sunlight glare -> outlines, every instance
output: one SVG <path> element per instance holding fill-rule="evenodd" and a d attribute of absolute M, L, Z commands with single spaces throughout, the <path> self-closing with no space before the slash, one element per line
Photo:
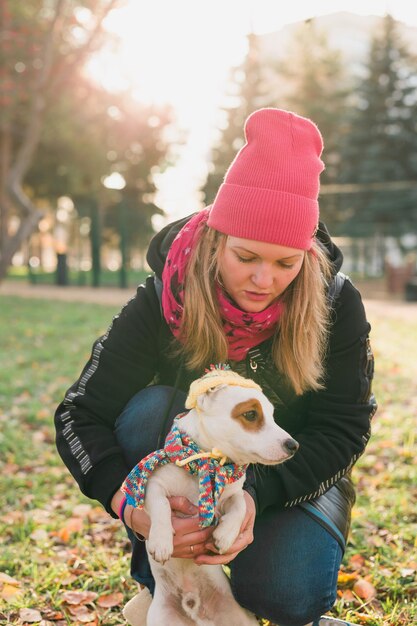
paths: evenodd
<path fill-rule="evenodd" d="M 95 55 L 87 64 L 87 72 L 95 81 L 110 91 L 130 91 L 133 97 L 146 105 L 161 105 L 168 103 L 175 109 L 176 123 L 186 134 L 186 146 L 177 148 L 180 156 L 176 164 L 158 176 L 158 204 L 171 214 L 179 217 L 200 207 L 201 201 L 198 189 L 206 177 L 210 150 L 220 123 L 219 110 L 227 104 L 227 86 L 231 67 L 241 65 L 247 50 L 247 33 L 277 32 L 287 24 L 325 14 L 346 11 L 361 14 L 384 15 L 388 10 L 397 19 L 417 25 L 417 14 L 409 0 L 336 0 L 294 1 L 285 5 L 275 0 L 211 0 L 210 4 L 202 0 L 154 0 L 148 3 L 141 0 L 126 0 L 122 7 L 112 11 L 104 23 L 109 33 L 114 35 L 104 49 Z"/>

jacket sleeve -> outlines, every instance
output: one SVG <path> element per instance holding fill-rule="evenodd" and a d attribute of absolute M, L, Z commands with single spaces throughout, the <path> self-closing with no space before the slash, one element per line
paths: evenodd
<path fill-rule="evenodd" d="M 326 365 L 325 389 L 318 392 L 311 392 L 303 399 L 304 427 L 294 435 L 301 446 L 293 458 L 281 465 L 262 469 L 257 477 L 249 471 L 246 487 L 251 494 L 255 496 L 258 513 L 271 505 L 287 508 L 315 498 L 324 493 L 351 469 L 364 450 L 370 436 L 370 424 L 377 407 L 371 389 L 373 374 L 373 357 L 368 336 L 370 330 L 359 293 L 348 280 L 335 304 Z"/>
<path fill-rule="evenodd" d="M 152 277 L 148 278 L 146 284 L 139 286 L 136 294 L 113 320 L 107 332 L 94 343 L 90 357 L 77 381 L 70 388 L 55 412 L 56 441 L 58 452 L 84 494 L 101 502 L 110 514 L 114 515 L 110 505 L 112 496 L 122 483 L 129 471 L 113 433 L 115 421 L 131 397 L 151 382 L 157 369 L 158 352 L 157 346 L 161 315 Z"/>

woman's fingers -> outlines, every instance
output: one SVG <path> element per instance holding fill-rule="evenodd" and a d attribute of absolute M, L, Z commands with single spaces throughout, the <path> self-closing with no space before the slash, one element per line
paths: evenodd
<path fill-rule="evenodd" d="M 206 553 L 202 552 L 200 557 L 195 559 L 196 564 L 227 564 L 232 560 L 244 549 L 251 543 L 250 533 L 242 533 L 231 546 L 228 551 L 223 554 L 219 554 L 218 550 L 212 541 L 209 541 L 205 543 Z"/>
<path fill-rule="evenodd" d="M 210 540 L 214 527 L 201 529 L 199 524 L 198 509 L 187 498 L 181 497 L 170 498 L 170 502 L 173 513 L 171 518 L 174 531 L 174 549 L 173 556 L 179 558 L 193 558 L 207 552 L 206 542 Z M 178 512 L 186 517 L 175 515 Z"/>
<path fill-rule="evenodd" d="M 253 534 L 253 530 L 255 519 L 255 507 L 253 499 L 247 492 L 244 492 L 246 507 L 246 514 L 244 519 L 238 536 L 227 552 L 223 554 L 219 554 L 217 549 L 212 540 L 207 541 L 206 546 L 208 553 L 203 553 L 198 557 L 194 559 L 197 564 L 226 564 L 233 560 L 236 556 L 252 542 L 254 538 Z"/>
<path fill-rule="evenodd" d="M 193 516 L 198 515 L 198 507 L 193 504 L 190 500 L 183 496 L 174 496 L 168 498 L 170 503 L 171 509 L 184 515 Z"/>
<path fill-rule="evenodd" d="M 197 525 L 197 530 L 193 530 L 189 532 L 184 533 L 176 531 L 174 538 L 174 550 L 173 557 L 189 558 L 193 558 L 207 552 L 206 542 L 210 540 L 213 529 L 209 528 L 201 530 Z M 181 530 L 185 529 L 183 524 Z"/>

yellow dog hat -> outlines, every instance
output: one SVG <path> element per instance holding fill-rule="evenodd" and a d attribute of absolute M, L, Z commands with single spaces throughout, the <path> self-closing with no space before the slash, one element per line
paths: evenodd
<path fill-rule="evenodd" d="M 185 403 L 185 408 L 191 409 L 196 407 L 198 396 L 205 393 L 209 390 L 221 385 L 226 385 L 237 386 L 256 389 L 262 391 L 261 387 L 251 379 L 245 378 L 230 369 L 228 365 L 212 365 L 205 375 L 191 383 L 188 396 Z"/>

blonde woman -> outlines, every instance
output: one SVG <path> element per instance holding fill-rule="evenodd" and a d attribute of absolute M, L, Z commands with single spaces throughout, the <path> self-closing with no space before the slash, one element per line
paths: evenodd
<path fill-rule="evenodd" d="M 120 487 L 132 467 L 150 452 L 160 447 L 175 415 L 183 410 L 188 385 L 213 363 L 227 362 L 234 370 L 257 381 L 275 406 L 275 421 L 298 440 L 301 448 L 289 462 L 276 468 L 249 469 L 245 486 L 247 512 L 240 536 L 227 554 L 218 555 L 211 541 L 212 527 L 200 530 L 195 506 L 183 499 L 173 498 L 174 556 L 193 559 L 198 563 L 229 563 L 233 593 L 242 606 L 280 626 L 348 624 L 322 615 L 334 605 L 338 571 L 346 542 L 354 493 L 349 473 L 368 442 L 375 404 L 371 391 L 373 360 L 368 338 L 370 330 L 358 291 L 339 271 L 343 258 L 319 220 L 318 194 L 323 142 L 315 123 L 294 113 L 277 109 L 261 109 L 250 115 L 245 125 L 246 143 L 230 166 L 212 206 L 164 228 L 151 242 L 147 259 L 154 273 L 120 312 L 105 335 L 95 342 L 89 362 L 56 411 L 57 445 L 62 458 L 86 495 L 99 501 L 113 517 L 121 516 L 132 542 L 131 576 L 153 591 L 153 581 L 141 536 L 147 538 L 150 520 L 145 512 L 127 505 Z"/>

